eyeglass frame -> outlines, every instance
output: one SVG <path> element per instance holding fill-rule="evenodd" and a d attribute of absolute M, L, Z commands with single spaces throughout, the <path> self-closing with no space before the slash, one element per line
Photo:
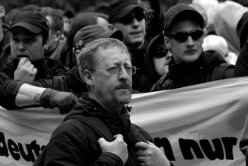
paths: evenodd
<path fill-rule="evenodd" d="M 139 68 L 138 68 L 135 66 L 123 66 L 125 67 L 121 66 L 112 66 L 114 67 L 99 68 L 87 68 L 90 70 L 100 70 L 105 69 L 109 74 L 116 75 L 114 74 L 120 75 L 121 72 L 124 67 L 125 72 L 129 75 L 133 74 L 137 74 L 136 73 Z M 127 69 L 127 67 L 131 67 L 130 69 Z M 131 70 L 129 71 L 127 70 Z M 131 71 L 131 73 L 129 72 Z"/>

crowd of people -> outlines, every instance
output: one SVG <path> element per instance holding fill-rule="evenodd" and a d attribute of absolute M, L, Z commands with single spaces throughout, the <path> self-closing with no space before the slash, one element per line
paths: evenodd
<path fill-rule="evenodd" d="M 48 144 L 34 165 L 124 165 L 128 166 L 137 165 L 163 166 L 172 165 L 168 160 L 161 149 L 152 143 L 152 138 L 145 130 L 130 122 L 129 112 L 131 108 L 127 106 L 131 99 L 131 94 L 173 89 L 218 80 L 244 76 L 248 76 L 248 60 L 246 55 L 248 50 L 247 37 L 248 8 L 232 1 L 221 2 L 213 1 L 206 6 L 207 1 L 193 0 L 191 4 L 178 3 L 164 12 L 160 7 L 159 0 L 114 0 L 101 9 L 89 12 L 79 12 L 74 15 L 59 9 L 29 5 L 5 13 L 4 6 L 0 5 L 0 106 L 9 110 L 26 107 L 41 106 L 45 108 L 58 108 L 61 114 L 67 114 L 63 123 L 54 131 Z"/>

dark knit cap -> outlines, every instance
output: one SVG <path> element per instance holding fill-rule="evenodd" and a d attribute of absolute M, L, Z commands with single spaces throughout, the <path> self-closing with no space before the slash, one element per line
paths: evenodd
<path fill-rule="evenodd" d="M 74 50 L 79 49 L 80 49 L 86 44 L 96 39 L 103 38 L 115 38 L 121 40 L 123 40 L 123 33 L 119 30 L 109 30 L 109 31 L 102 27 L 103 26 L 97 25 L 90 25 L 85 27 L 84 27 L 79 30 L 76 34 L 74 38 Z"/>
<path fill-rule="evenodd" d="M 124 17 L 128 14 L 135 9 L 136 11 L 136 9 L 141 10 L 143 11 L 144 9 L 140 6 L 136 0 L 117 0 L 110 4 L 109 9 L 109 22 L 112 23 L 117 22 L 115 21 L 119 20 Z"/>

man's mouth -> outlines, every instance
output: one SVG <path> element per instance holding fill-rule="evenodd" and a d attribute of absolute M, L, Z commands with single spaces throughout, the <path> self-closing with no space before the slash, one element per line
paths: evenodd
<path fill-rule="evenodd" d="M 192 54 L 193 54 L 197 51 L 195 50 L 188 50 L 186 51 L 185 52 L 185 53 Z"/>
<path fill-rule="evenodd" d="M 117 88 L 118 89 L 129 89 L 127 90 L 131 89 L 130 86 L 126 85 L 124 85 Z"/>
<path fill-rule="evenodd" d="M 141 33 L 141 31 L 137 31 L 129 33 L 132 35 L 136 35 Z"/>

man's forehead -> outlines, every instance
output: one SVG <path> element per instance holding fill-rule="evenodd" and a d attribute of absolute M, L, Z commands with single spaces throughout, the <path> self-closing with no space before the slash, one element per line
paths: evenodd
<path fill-rule="evenodd" d="M 115 46 L 110 46 L 106 48 L 104 47 L 99 47 L 97 51 L 97 56 L 100 61 L 103 59 L 104 59 L 110 62 L 119 61 L 128 61 L 126 62 L 130 61 L 131 63 L 131 59 L 129 54 L 125 49 Z"/>
<path fill-rule="evenodd" d="M 191 31 L 191 28 L 203 29 L 193 20 L 191 19 L 181 19 L 173 23 L 172 28 L 172 30 L 171 28 L 172 32 L 183 31 L 188 31 L 189 28 Z"/>

